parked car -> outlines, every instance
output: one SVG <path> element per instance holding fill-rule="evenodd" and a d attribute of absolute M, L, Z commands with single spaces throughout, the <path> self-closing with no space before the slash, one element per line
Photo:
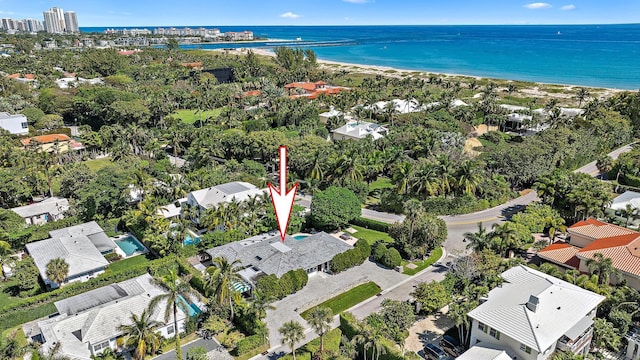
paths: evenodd
<path fill-rule="evenodd" d="M 444 335 L 442 339 L 439 344 L 442 349 L 450 355 L 454 357 L 458 357 L 460 355 L 464 352 L 464 347 L 460 344 L 458 340 L 448 335 Z"/>
<path fill-rule="evenodd" d="M 424 349 L 425 357 L 426 359 L 431 360 L 446 360 L 450 359 L 450 358 L 441 348 L 436 345 L 432 344 L 427 344 Z"/>

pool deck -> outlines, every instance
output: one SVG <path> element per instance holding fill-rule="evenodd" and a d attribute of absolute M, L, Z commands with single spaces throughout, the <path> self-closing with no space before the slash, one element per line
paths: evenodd
<path fill-rule="evenodd" d="M 140 245 L 144 247 L 145 251 L 136 251 L 129 255 L 128 255 L 118 246 L 114 249 L 116 253 L 122 257 L 124 259 L 140 255 L 147 254 L 149 251 L 144 244 L 137 239 L 133 234 L 129 233 L 121 235 L 115 237 L 110 238 L 118 245 L 117 241 L 121 240 L 128 237 L 131 237 L 140 243 Z"/>

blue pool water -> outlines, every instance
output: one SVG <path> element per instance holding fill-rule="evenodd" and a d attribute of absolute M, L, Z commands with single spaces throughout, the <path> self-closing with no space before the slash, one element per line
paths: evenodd
<path fill-rule="evenodd" d="M 185 298 L 180 295 L 179 296 L 180 301 L 184 303 L 186 305 L 189 317 L 193 317 L 203 312 L 198 308 L 196 304 L 192 303 L 188 303 Z"/>
<path fill-rule="evenodd" d="M 299 234 L 301 235 L 296 235 L 292 237 L 296 240 L 302 240 L 310 236 L 311 235 Z"/>
<path fill-rule="evenodd" d="M 126 237 L 116 240 L 115 241 L 116 245 L 128 256 L 129 256 L 137 252 L 146 252 L 147 249 L 134 237 L 131 235 L 127 235 Z"/>
<path fill-rule="evenodd" d="M 184 241 L 183 240 L 183 245 L 194 245 L 199 243 L 200 242 L 200 238 L 197 236 L 195 236 L 195 237 L 190 234 L 187 234 Z"/>

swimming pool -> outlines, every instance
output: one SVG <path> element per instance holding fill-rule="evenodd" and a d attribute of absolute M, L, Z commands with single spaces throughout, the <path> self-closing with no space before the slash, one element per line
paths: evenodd
<path fill-rule="evenodd" d="M 195 303 L 188 303 L 184 297 L 180 295 L 178 295 L 179 298 L 182 303 L 185 304 L 188 312 L 188 315 L 191 317 L 195 316 L 201 313 L 203 313 L 202 312 Z"/>
<path fill-rule="evenodd" d="M 125 256 L 130 256 L 136 252 L 143 253 L 147 251 L 147 250 L 134 236 L 130 235 L 126 235 L 126 236 L 115 241 L 116 245 L 127 255 Z"/>
<path fill-rule="evenodd" d="M 295 235 L 292 237 L 296 240 L 302 240 L 310 236 L 311 235 L 303 234 L 297 234 L 299 235 Z"/>
<path fill-rule="evenodd" d="M 185 236 L 185 240 L 183 241 L 183 245 L 194 245 L 199 243 L 200 242 L 200 238 L 198 236 L 194 236 L 190 234 L 188 234 Z"/>

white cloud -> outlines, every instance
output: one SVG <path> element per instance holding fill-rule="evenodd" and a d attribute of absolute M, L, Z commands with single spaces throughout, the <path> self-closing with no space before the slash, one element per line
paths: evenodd
<path fill-rule="evenodd" d="M 551 8 L 552 6 L 552 5 L 548 3 L 538 2 L 536 3 L 532 3 L 524 5 L 525 8 L 532 9 L 542 9 Z"/>
<path fill-rule="evenodd" d="M 0 14 L 9 14 L 10 15 L 15 13 L 13 12 L 12 12 L 8 11 L 10 12 L 0 11 Z"/>
<path fill-rule="evenodd" d="M 576 6 L 572 4 L 570 5 L 566 5 L 561 7 L 561 10 L 566 11 L 572 10 L 576 9 Z"/>
<path fill-rule="evenodd" d="M 287 12 L 280 15 L 281 18 L 285 18 L 296 19 L 302 17 L 302 15 L 296 14 L 292 12 Z"/>
<path fill-rule="evenodd" d="M 342 0 L 345 2 L 357 4 L 363 4 L 369 2 L 369 0 Z"/>

